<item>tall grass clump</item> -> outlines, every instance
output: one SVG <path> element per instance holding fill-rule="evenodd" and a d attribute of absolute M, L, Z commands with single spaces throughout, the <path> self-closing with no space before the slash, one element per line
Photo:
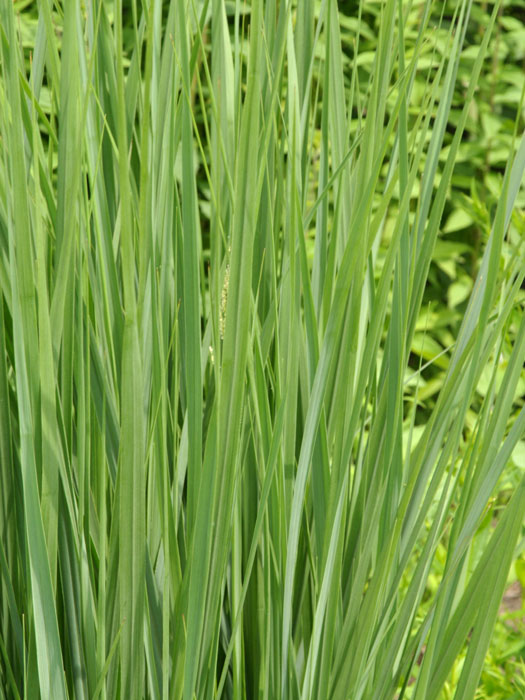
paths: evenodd
<path fill-rule="evenodd" d="M 491 16 L 477 44 L 468 39 L 473 0 L 458 0 L 449 16 L 439 2 L 361 2 L 349 25 L 353 42 L 342 41 L 340 12 L 336 0 L 235 0 L 37 2 L 37 9 L 9 0 L 0 5 L 0 698 L 119 698 L 342 700 L 446 697 L 473 699 L 525 514 L 525 475 L 496 513 L 492 500 L 515 447 L 525 434 L 525 410 L 519 392 L 525 353 L 523 220 L 514 209 L 522 194 L 525 148 L 521 102 L 469 302 L 449 346 L 439 359 L 445 371 L 430 409 L 421 395 L 429 367 L 414 362 L 414 338 L 432 336 L 424 294 L 462 141 L 502 2 L 489 3 Z M 372 57 L 359 50 L 364 11 L 376 13 L 377 47 Z M 470 71 L 461 107 L 449 121 L 459 68 L 467 59 Z M 488 374 L 488 389 L 480 399 L 478 384 Z M 477 537 L 488 517 L 489 536 Z"/>

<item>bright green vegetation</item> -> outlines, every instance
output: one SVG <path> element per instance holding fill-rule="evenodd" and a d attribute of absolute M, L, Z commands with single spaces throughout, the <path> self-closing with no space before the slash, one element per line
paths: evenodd
<path fill-rule="evenodd" d="M 493 630 L 509 575 L 524 579 L 525 302 L 524 127 L 523 27 L 499 2 L 357 2 L 184 0 L 131 2 L 9 2 L 0 2 L 0 698 L 96 698 L 360 700 L 523 697 L 523 621 Z"/>

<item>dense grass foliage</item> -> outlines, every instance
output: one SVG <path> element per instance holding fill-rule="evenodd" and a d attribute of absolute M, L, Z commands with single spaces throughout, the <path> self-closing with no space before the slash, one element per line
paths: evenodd
<path fill-rule="evenodd" d="M 339 4 L 334 0 L 224 0 L 16 2 L 0 2 L 0 698 L 101 698 L 351 700 L 474 698 L 512 562 L 523 550 L 525 475 L 517 458 L 525 433 L 524 198 L 523 76 L 508 68 L 508 92 L 499 86 L 503 58 L 523 61 L 519 14 L 506 16 L 503 2 L 372 0 Z"/>

